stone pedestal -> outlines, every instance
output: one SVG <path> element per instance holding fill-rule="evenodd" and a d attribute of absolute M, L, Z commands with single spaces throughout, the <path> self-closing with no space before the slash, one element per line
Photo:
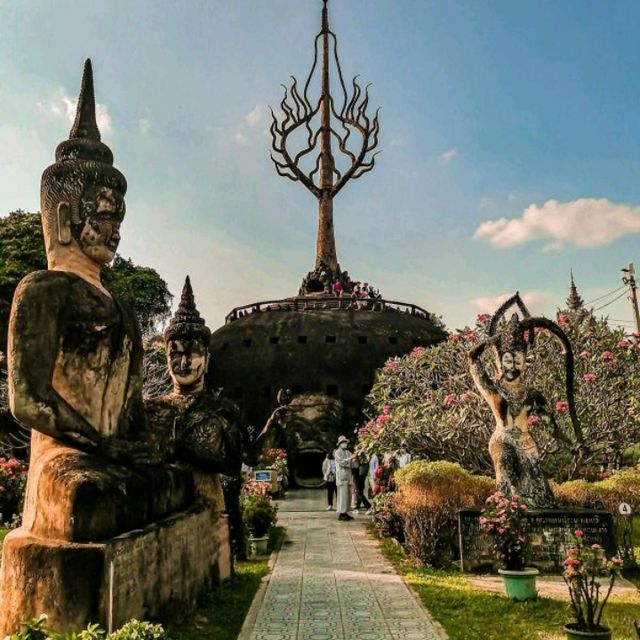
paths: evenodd
<path fill-rule="evenodd" d="M 61 631 L 79 631 L 89 623 L 99 622 L 105 629 L 115 629 L 134 617 L 138 619 L 161 618 L 170 607 L 177 605 L 183 608 L 193 606 L 199 593 L 205 588 L 213 586 L 230 575 L 231 567 L 228 526 L 225 516 L 211 505 L 202 505 L 172 516 L 159 522 L 98 543 L 74 543 L 36 537 L 21 528 L 10 533 L 4 541 L 2 566 L 0 570 L 0 638 L 15 631 L 24 619 L 48 613 L 50 626 Z"/>
<path fill-rule="evenodd" d="M 581 528 L 585 533 L 585 540 L 591 543 L 597 543 L 604 547 L 609 555 L 616 553 L 612 514 L 603 510 L 558 508 L 550 509 L 530 510 L 527 514 L 527 520 L 531 550 L 528 566 L 534 567 L 545 573 L 561 573 L 567 549 L 571 546 L 574 531 Z M 461 567 L 466 572 L 496 571 L 500 566 L 492 551 L 492 537 L 480 529 L 479 521 L 481 509 L 467 509 L 459 512 L 459 536 Z"/>

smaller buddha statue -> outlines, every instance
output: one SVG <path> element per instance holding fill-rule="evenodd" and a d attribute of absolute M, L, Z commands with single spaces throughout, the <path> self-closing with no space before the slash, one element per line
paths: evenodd
<path fill-rule="evenodd" d="M 169 395 L 154 399 L 147 399 L 145 404 L 148 421 L 156 427 L 159 448 L 170 449 L 177 460 L 189 463 L 203 471 L 231 476 L 240 476 L 244 443 L 243 433 L 237 422 L 237 409 L 234 404 L 209 392 L 205 385 L 205 377 L 210 361 L 209 344 L 211 333 L 197 310 L 189 277 L 186 277 L 179 305 L 164 334 L 169 372 L 173 381 L 173 391 Z"/>
<path fill-rule="evenodd" d="M 529 507 L 550 508 L 555 506 L 554 498 L 541 466 L 539 450 L 530 430 L 529 418 L 533 415 L 550 420 L 553 429 L 553 436 L 569 446 L 573 446 L 570 440 L 562 433 L 543 395 L 526 383 L 527 353 L 533 342 L 536 328 L 545 328 L 561 341 L 565 354 L 567 399 L 577 442 L 576 450 L 582 446 L 582 436 L 576 414 L 573 390 L 573 357 L 570 342 L 560 327 L 547 318 L 531 318 L 517 293 L 497 310 L 491 321 L 488 339 L 480 343 L 469 352 L 468 357 L 471 374 L 477 388 L 490 407 L 495 419 L 495 429 L 489 441 L 489 450 L 495 469 L 497 489 L 507 496 L 518 495 Z M 481 356 L 490 347 L 494 352 L 500 379 L 493 381 L 482 364 Z M 518 305 L 525 316 L 521 321 L 516 313 L 498 330 L 498 323 L 513 304 Z"/>

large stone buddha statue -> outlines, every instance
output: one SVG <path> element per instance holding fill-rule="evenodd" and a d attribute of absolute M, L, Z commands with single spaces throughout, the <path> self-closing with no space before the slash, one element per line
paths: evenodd
<path fill-rule="evenodd" d="M 125 213 L 126 180 L 113 165 L 113 154 L 101 140 L 96 122 L 92 66 L 86 61 L 77 112 L 70 136 L 56 148 L 55 163 L 43 171 L 40 205 L 49 269 L 28 274 L 16 289 L 11 313 L 8 346 L 9 401 L 15 419 L 32 429 L 30 464 L 22 527 L 5 538 L 0 576 L 0 634 L 12 633 L 23 619 L 47 612 L 52 626 L 69 631 L 82 629 L 89 621 L 114 624 L 132 617 L 157 616 L 171 599 L 191 603 L 201 588 L 229 572 L 216 561 L 228 537 L 220 510 L 199 498 L 194 469 L 170 458 L 176 443 L 146 418 L 142 394 L 142 343 L 138 323 L 130 309 L 102 286 L 99 270 L 114 258 Z"/>

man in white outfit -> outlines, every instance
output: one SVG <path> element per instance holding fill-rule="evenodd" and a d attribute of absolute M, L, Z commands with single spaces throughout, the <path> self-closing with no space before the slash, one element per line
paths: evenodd
<path fill-rule="evenodd" d="M 352 474 L 352 454 L 348 449 L 348 439 L 342 434 L 338 439 L 337 444 L 337 448 L 334 455 L 336 464 L 337 505 L 338 519 L 344 521 L 352 520 L 354 518 L 348 514 L 351 496 Z"/>

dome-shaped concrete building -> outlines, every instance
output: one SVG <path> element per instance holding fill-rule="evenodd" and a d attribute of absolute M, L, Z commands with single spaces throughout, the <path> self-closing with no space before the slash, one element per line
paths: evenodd
<path fill-rule="evenodd" d="M 253 303 L 232 310 L 211 339 L 212 364 L 208 382 L 209 388 L 222 388 L 222 394 L 238 402 L 245 422 L 259 432 L 277 405 L 278 390 L 290 389 L 294 397 L 286 414 L 286 442 L 294 480 L 301 486 L 314 486 L 321 483 L 321 463 L 327 450 L 334 446 L 339 433 L 351 434 L 362 422 L 363 401 L 374 381 L 375 371 L 390 357 L 405 354 L 416 346 L 426 346 L 442 341 L 446 335 L 440 322 L 430 313 L 412 304 L 385 300 L 371 287 L 354 282 L 338 265 L 333 224 L 333 199 L 349 180 L 356 179 L 374 167 L 379 128 L 378 114 L 367 114 L 369 95 L 354 79 L 350 93 L 344 84 L 335 46 L 335 35 L 329 30 L 327 2 L 323 0 L 322 28 L 317 38 L 313 66 L 302 91 L 294 79 L 272 121 L 272 158 L 279 174 L 302 183 L 320 202 L 315 269 L 304 278 L 297 297 Z M 300 129 L 308 131 L 308 146 L 294 154 L 289 148 L 289 135 Z M 330 92 L 330 56 L 332 52 L 343 102 L 339 105 Z M 315 70 L 320 70 L 320 96 L 316 103 L 308 95 Z M 344 162 L 338 168 L 331 144 L 336 143 Z M 306 172 L 301 165 L 307 156 L 315 159 Z M 350 149 L 349 145 L 356 135 L 361 143 Z"/>

